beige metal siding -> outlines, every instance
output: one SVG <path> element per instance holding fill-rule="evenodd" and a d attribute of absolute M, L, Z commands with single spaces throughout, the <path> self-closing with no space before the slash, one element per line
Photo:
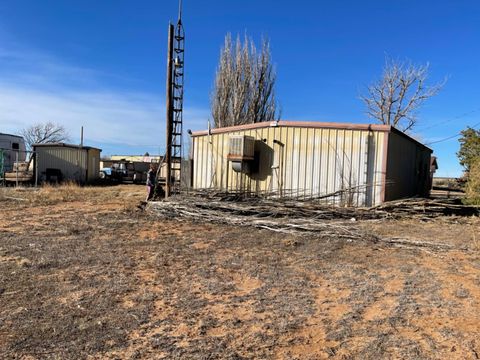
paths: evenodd
<path fill-rule="evenodd" d="M 388 146 L 387 183 L 385 194 L 385 201 L 416 196 L 420 196 L 424 197 L 429 195 L 430 173 L 430 164 L 431 150 L 422 145 L 395 132 L 389 133 Z"/>
<path fill-rule="evenodd" d="M 45 181 L 47 169 L 59 169 L 62 173 L 63 179 L 75 181 L 82 183 L 86 181 L 87 161 L 87 151 L 83 149 L 81 150 L 75 148 L 61 147 L 48 147 L 40 146 L 36 148 L 39 181 Z"/>
<path fill-rule="evenodd" d="M 88 152 L 88 169 L 87 174 L 88 178 L 87 181 L 90 182 L 97 180 L 99 178 L 100 166 L 100 150 L 98 149 L 89 149 Z"/>
<path fill-rule="evenodd" d="M 378 204 L 382 202 L 382 187 L 384 176 L 385 137 L 388 132 L 351 129 L 316 128 L 286 126 L 260 128 L 218 133 L 210 135 L 197 135 L 193 137 L 193 187 L 197 189 L 212 188 L 223 191 L 251 192 L 257 194 L 306 198 L 320 198 L 329 203 L 357 205 L 358 206 Z M 229 135 L 246 135 L 255 137 L 255 151 L 260 153 L 259 172 L 251 175 L 234 172 L 227 158 Z M 338 192 L 338 196 L 330 197 L 323 196 Z"/>

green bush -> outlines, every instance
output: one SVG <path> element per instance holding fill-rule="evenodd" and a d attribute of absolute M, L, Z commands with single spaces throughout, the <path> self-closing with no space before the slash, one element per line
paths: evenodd
<path fill-rule="evenodd" d="M 470 170 L 468 174 L 468 179 L 466 187 L 466 197 L 465 202 L 469 204 L 480 205 L 480 157 L 479 157 L 473 161 L 470 167 Z"/>

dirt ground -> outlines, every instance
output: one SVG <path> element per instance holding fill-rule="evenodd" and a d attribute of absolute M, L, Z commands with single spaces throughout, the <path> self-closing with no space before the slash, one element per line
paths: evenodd
<path fill-rule="evenodd" d="M 400 221 L 388 220 L 358 221 L 353 225 L 380 238 L 406 239 L 406 243 L 389 244 L 366 235 L 365 240 L 352 241 L 313 235 L 293 236 L 245 227 L 231 227 L 202 223 L 167 221 L 135 207 L 144 196 L 143 186 L 124 186 L 98 188 L 47 188 L 40 191 L 0 189 L 0 359 L 401 359 L 480 359 L 480 222 L 478 218 L 445 217 L 425 222 L 407 219 Z"/>

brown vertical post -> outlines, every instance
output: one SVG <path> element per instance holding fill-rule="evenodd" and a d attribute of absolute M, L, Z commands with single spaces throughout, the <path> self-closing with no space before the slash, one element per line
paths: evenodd
<path fill-rule="evenodd" d="M 170 196 L 171 186 L 171 165 L 172 161 L 171 156 L 172 134 L 173 128 L 173 102 L 172 96 L 173 90 L 172 86 L 173 58 L 173 46 L 174 26 L 171 24 L 169 24 L 168 41 L 168 46 L 166 86 L 166 160 L 165 158 L 166 166 L 166 175 L 165 196 L 166 198 Z"/>

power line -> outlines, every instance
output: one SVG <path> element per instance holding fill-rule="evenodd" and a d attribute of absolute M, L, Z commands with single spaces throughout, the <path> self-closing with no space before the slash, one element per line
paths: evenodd
<path fill-rule="evenodd" d="M 429 145 L 438 143 L 442 142 L 458 137 L 462 135 L 460 131 L 459 133 L 456 134 L 442 139 L 426 143 L 425 145 Z M 468 127 L 474 128 L 480 125 L 480 122 L 477 123 L 472 126 L 470 126 Z"/>
<path fill-rule="evenodd" d="M 472 114 L 476 113 L 480 111 L 480 108 L 478 108 L 464 113 L 462 114 L 446 120 L 442 121 L 426 127 L 421 130 L 423 131 L 439 126 L 452 121 L 457 120 Z M 419 127 L 422 128 L 422 125 L 419 125 L 417 128 Z"/>

